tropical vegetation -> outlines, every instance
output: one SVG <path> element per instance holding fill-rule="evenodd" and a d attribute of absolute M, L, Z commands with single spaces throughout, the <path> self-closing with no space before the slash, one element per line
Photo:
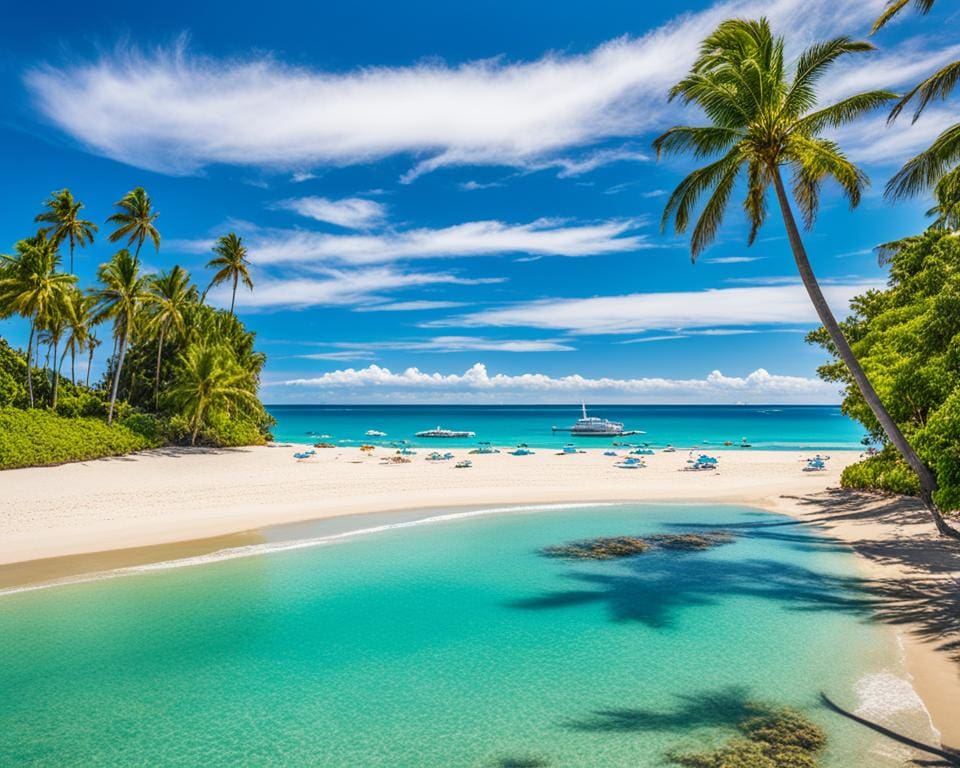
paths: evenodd
<path fill-rule="evenodd" d="M 229 312 L 209 306 L 188 272 L 178 265 L 158 274 L 146 273 L 138 255 L 147 240 L 158 249 L 161 241 L 152 200 L 140 186 L 119 200 L 107 222 L 114 226 L 107 239 L 123 246 L 98 268 L 96 284 L 81 290 L 77 276 L 62 267 L 61 249 L 69 247 L 72 264 L 75 247 L 91 245 L 99 227 L 79 216 L 83 206 L 66 188 L 50 195 L 36 221 L 46 226 L 14 244 L 11 254 L 0 255 L 0 318 L 22 317 L 29 326 L 26 349 L 21 353 L 0 338 L 0 468 L 86 459 L 168 443 L 235 445 L 265 442 L 272 422 L 256 395 L 265 356 L 255 349 L 255 337 L 236 316 L 233 300 Z M 254 287 L 240 239 L 231 233 L 218 241 L 214 260 L 214 283 L 230 280 Z M 93 359 L 108 331 L 113 344 L 101 381 L 90 382 Z"/>
<path fill-rule="evenodd" d="M 949 526 L 936 502 L 937 480 L 879 396 L 828 305 L 812 269 L 792 207 L 797 205 L 807 230 L 814 226 L 824 181 L 835 181 L 852 208 L 858 205 L 869 179 L 848 159 L 836 142 L 824 136 L 826 130 L 839 127 L 896 99 L 896 94 L 881 90 L 861 92 L 824 107 L 816 88 L 839 59 L 873 50 L 872 44 L 840 37 L 813 45 L 803 51 L 792 68 L 786 64 L 784 39 L 773 34 L 766 19 L 752 20 L 735 19 L 722 22 L 704 42 L 689 74 L 670 90 L 670 98 L 701 107 L 710 124 L 703 126 L 675 126 L 654 141 L 658 156 L 668 153 L 688 153 L 699 159 L 720 156 L 685 177 L 669 198 L 661 221 L 665 229 L 670 223 L 678 234 L 686 232 L 692 223 L 691 252 L 694 260 L 716 237 L 738 180 L 744 178 L 746 192 L 743 207 L 750 225 L 750 245 L 767 219 L 768 189 L 773 188 L 799 274 L 834 350 L 883 439 L 892 445 L 918 478 L 920 494 L 941 534 L 960 538 L 960 532 Z M 693 213 L 703 196 L 707 199 L 693 223 Z M 789 173 L 791 188 L 789 194 L 782 175 Z"/>

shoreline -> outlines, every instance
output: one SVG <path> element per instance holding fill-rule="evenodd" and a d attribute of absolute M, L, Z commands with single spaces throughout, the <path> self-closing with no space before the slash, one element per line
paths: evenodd
<path fill-rule="evenodd" d="M 473 455 L 474 468 L 456 471 L 451 462 L 427 463 L 423 449 L 408 465 L 381 465 L 379 458 L 394 452 L 381 449 L 366 457 L 356 449 L 319 450 L 316 459 L 296 462 L 288 449 L 263 447 L 222 451 L 157 450 L 131 456 L 58 466 L 2 472 L 7 500 L 0 504 L 0 589 L 37 584 L 54 578 L 108 571 L 200 556 L 230 548 L 268 543 L 280 528 L 294 529 L 299 523 L 342 520 L 360 515 L 381 515 L 396 521 L 404 512 L 555 504 L 621 502 L 723 503 L 750 506 L 787 515 L 816 527 L 851 550 L 864 577 L 889 589 L 904 588 L 898 599 L 910 603 L 909 589 L 921 575 L 933 588 L 959 578 L 960 550 L 936 539 L 923 511 L 913 501 L 834 491 L 842 467 L 858 459 L 858 451 L 836 452 L 825 473 L 801 473 L 802 454 L 786 451 L 714 451 L 721 463 L 718 472 L 685 473 L 686 452 L 647 456 L 648 467 L 630 471 L 611 468 L 615 459 L 602 456 L 602 448 L 567 457 L 539 449 L 536 456 Z M 902 638 L 907 672 L 945 744 L 960 746 L 960 668 L 917 616 L 908 621 L 894 612 L 885 617 L 881 605 L 879 618 Z M 924 541 L 938 565 L 910 561 L 916 541 Z M 451 449 L 458 459 L 467 457 L 464 449 Z"/>

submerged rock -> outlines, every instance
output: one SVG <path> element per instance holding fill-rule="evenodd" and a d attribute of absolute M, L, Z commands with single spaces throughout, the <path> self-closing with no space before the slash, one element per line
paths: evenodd
<path fill-rule="evenodd" d="M 735 536 L 729 531 L 711 531 L 674 534 L 657 534 L 644 537 L 627 536 L 603 537 L 572 542 L 564 545 L 547 547 L 540 551 L 544 556 L 560 558 L 608 560 L 635 556 L 656 548 L 677 551 L 701 551 L 732 542 Z"/>
<path fill-rule="evenodd" d="M 738 724 L 738 729 L 743 736 L 733 738 L 717 749 L 696 753 L 672 753 L 667 756 L 672 763 L 689 768 L 816 768 L 820 765 L 819 757 L 826 745 L 826 737 L 824 731 L 797 711 L 785 708 L 768 711 L 762 714 L 748 718 Z"/>

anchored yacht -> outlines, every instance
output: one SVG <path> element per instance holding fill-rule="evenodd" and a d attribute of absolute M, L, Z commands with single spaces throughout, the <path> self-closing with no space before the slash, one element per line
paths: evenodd
<path fill-rule="evenodd" d="M 582 404 L 582 417 L 572 426 L 567 428 L 553 427 L 553 431 L 569 431 L 573 436 L 592 437 L 604 437 L 634 435 L 644 433 L 637 430 L 624 430 L 624 423 L 597 417 L 588 416 L 584 402 Z"/>
<path fill-rule="evenodd" d="M 415 436 L 421 438 L 462 438 L 475 437 L 476 433 L 472 431 L 459 431 L 444 429 L 438 426 L 435 429 L 427 430 L 415 433 Z"/>

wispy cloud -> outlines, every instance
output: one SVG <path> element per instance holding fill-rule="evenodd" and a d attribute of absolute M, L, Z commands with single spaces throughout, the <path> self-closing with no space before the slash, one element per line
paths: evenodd
<path fill-rule="evenodd" d="M 733 257 L 716 257 L 702 259 L 703 263 L 710 264 L 734 264 L 754 262 L 765 258 L 760 256 L 735 256 Z"/>
<path fill-rule="evenodd" d="M 461 374 L 428 373 L 414 367 L 398 372 L 376 365 L 360 369 L 346 369 L 329 372 L 317 377 L 294 379 L 282 382 L 283 386 L 323 391 L 326 398 L 338 392 L 356 395 L 371 390 L 380 400 L 392 392 L 420 395 L 429 391 L 431 399 L 467 397 L 474 403 L 487 397 L 494 400 L 509 398 L 511 402 L 555 402 L 557 398 L 575 400 L 585 397 L 634 402 L 692 402 L 715 403 L 758 402 L 796 403 L 835 402 L 839 399 L 836 385 L 813 378 L 777 375 L 760 368 L 745 377 L 729 377 L 716 370 L 701 379 L 638 378 L 629 379 L 584 377 L 578 374 L 557 377 L 540 373 L 527 373 L 518 375 L 490 374 L 484 364 L 477 363 Z"/>
<path fill-rule="evenodd" d="M 404 260 L 470 256 L 489 256 L 521 253 L 546 256 L 589 256 L 632 251 L 649 246 L 644 236 L 626 234 L 640 223 L 635 220 L 616 220 L 590 224 L 567 224 L 558 220 L 542 219 L 526 224 L 509 224 L 497 221 L 475 221 L 437 229 L 425 228 L 369 234 L 340 235 L 293 229 L 268 229 L 250 228 L 246 236 L 252 260 L 259 264 L 340 264 L 365 265 Z M 176 245 L 181 251 L 204 253 L 208 251 L 212 243 L 208 238 L 194 241 L 177 241 Z"/>
<path fill-rule="evenodd" d="M 466 306 L 465 302 L 447 301 L 421 300 L 414 300 L 410 301 L 394 302 L 355 307 L 353 311 L 362 312 L 399 312 L 432 310 L 453 308 Z"/>
<path fill-rule="evenodd" d="M 468 191 L 473 191 L 496 188 L 505 186 L 503 182 L 493 182 L 483 183 L 472 180 L 467 180 L 469 181 L 463 182 L 458 185 L 461 190 Z"/>
<path fill-rule="evenodd" d="M 224 60 L 193 55 L 184 44 L 149 52 L 119 49 L 94 61 L 41 66 L 27 72 L 24 79 L 42 115 L 92 151 L 133 165 L 167 173 L 188 174 L 212 164 L 248 165 L 305 172 L 321 165 L 346 165 L 403 153 L 428 157 L 417 165 L 415 174 L 450 165 L 485 164 L 532 167 L 564 157 L 571 148 L 586 147 L 608 138 L 637 136 L 662 125 L 665 116 L 680 107 L 667 105 L 665 92 L 688 68 L 704 35 L 725 17 L 766 15 L 797 44 L 844 30 L 860 29 L 883 6 L 883 0 L 841 4 L 832 0 L 728 0 L 697 13 L 682 15 L 640 37 L 620 37 L 581 55 L 548 54 L 536 60 L 514 63 L 501 58 L 455 65 L 427 63 L 404 67 L 372 67 L 346 72 L 327 72 L 286 65 L 269 56 Z"/>
<path fill-rule="evenodd" d="M 315 196 L 308 196 L 277 201 L 273 207 L 295 212 L 305 217 L 351 229 L 366 229 L 382 223 L 386 218 L 387 211 L 386 206 L 379 202 L 358 198 L 347 198 L 336 200 Z"/>
<path fill-rule="evenodd" d="M 864 163 L 874 163 L 885 166 L 900 166 L 906 159 L 929 146 L 940 133 L 957 121 L 955 112 L 947 108 L 928 108 L 915 125 L 908 117 L 903 117 L 889 125 L 884 114 L 832 131 L 832 136 L 854 161 Z"/>
<path fill-rule="evenodd" d="M 812 325 L 820 322 L 802 285 L 726 288 L 701 291 L 646 293 L 575 299 L 547 299 L 466 314 L 423 324 L 427 327 L 525 327 L 565 331 L 576 334 L 621 334 L 660 330 L 676 331 L 699 328 L 792 325 Z M 860 282 L 846 285 L 825 285 L 822 290 L 832 308 L 841 315 L 845 314 L 851 298 L 871 288 L 882 287 L 879 282 Z"/>
<path fill-rule="evenodd" d="M 473 336 L 456 336 L 450 335 L 418 340 L 405 340 L 401 339 L 381 342 L 333 342 L 328 345 L 338 349 L 371 354 L 384 351 L 393 352 L 400 351 L 411 352 L 454 353 L 460 352 L 487 351 L 519 353 L 556 352 L 575 351 L 575 348 L 565 341 L 546 339 L 503 339 Z M 329 359 L 326 353 L 308 353 L 297 356 L 307 359 Z"/>
<path fill-rule="evenodd" d="M 340 306 L 386 303 L 384 294 L 401 289 L 437 285 L 474 285 L 501 282 L 504 278 L 488 278 L 470 279 L 447 273 L 404 272 L 388 267 L 345 270 L 323 270 L 320 277 L 305 276 L 283 277 L 256 276 L 256 291 L 238 291 L 236 301 L 238 307 L 250 310 L 300 309 L 315 306 Z M 225 306 L 230 304 L 230 293 L 226 286 L 212 290 L 209 297 L 212 303 Z"/>

